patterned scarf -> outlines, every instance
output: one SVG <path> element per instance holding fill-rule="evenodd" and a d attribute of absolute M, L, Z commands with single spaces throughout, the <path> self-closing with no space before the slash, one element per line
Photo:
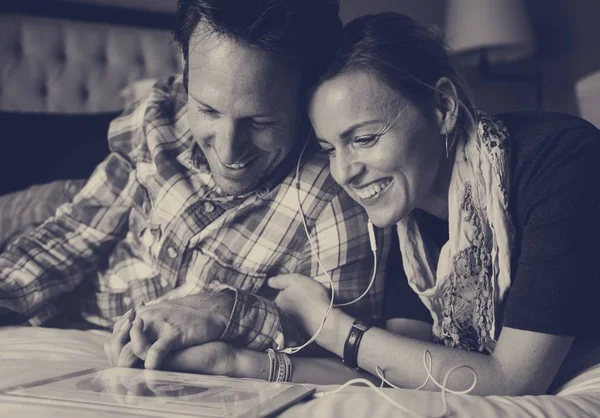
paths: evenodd
<path fill-rule="evenodd" d="M 514 234 L 514 228 L 508 210 L 509 176 L 509 136 L 503 123 L 479 111 L 477 117 L 477 131 L 470 134 L 467 139 L 458 141 L 449 191 L 449 240 L 439 252 L 439 260 L 435 269 L 438 250 L 422 236 L 416 217 L 412 214 L 400 221 L 397 225 L 404 269 L 410 285 L 430 311 L 434 321 L 433 330 L 434 339 L 448 346 L 489 353 L 493 352 L 496 342 L 496 318 L 511 281 L 511 251 Z"/>

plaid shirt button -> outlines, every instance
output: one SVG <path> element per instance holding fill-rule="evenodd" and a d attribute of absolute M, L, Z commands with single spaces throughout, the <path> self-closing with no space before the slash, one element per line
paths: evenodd
<path fill-rule="evenodd" d="M 173 259 L 177 257 L 177 252 L 173 247 L 169 247 L 167 251 L 168 256 Z"/>
<path fill-rule="evenodd" d="M 215 208 L 213 204 L 209 202 L 205 202 L 203 206 L 204 210 L 206 213 L 210 213 L 214 211 Z"/>

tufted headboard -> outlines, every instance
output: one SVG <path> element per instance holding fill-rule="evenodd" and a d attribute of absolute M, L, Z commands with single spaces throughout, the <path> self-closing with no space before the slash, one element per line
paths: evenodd
<path fill-rule="evenodd" d="M 37 1 L 26 1 L 0 0 L 0 111 L 79 113 L 91 113 L 115 111 L 123 108 L 122 90 L 136 80 L 162 77 L 181 71 L 181 61 L 176 47 L 172 43 L 171 27 L 174 17 L 167 13 L 151 12 L 112 7 L 47 0 Z"/>
<path fill-rule="evenodd" d="M 108 153 L 107 133 L 109 124 L 126 106 L 124 92 L 146 91 L 156 79 L 182 71 L 179 53 L 172 41 L 173 14 L 111 6 L 53 0 L 0 0 L 0 150 L 0 195 L 56 180 L 87 178 Z"/>

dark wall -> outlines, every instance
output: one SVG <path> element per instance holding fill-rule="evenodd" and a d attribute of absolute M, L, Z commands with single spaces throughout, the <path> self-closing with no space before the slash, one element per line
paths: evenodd
<path fill-rule="evenodd" d="M 600 48 L 597 44 L 600 40 L 600 1 L 594 0 L 528 0 L 529 10 L 538 39 L 546 81 L 545 85 L 546 101 L 546 109 L 551 110 L 577 114 L 577 104 L 574 92 L 574 85 L 576 81 L 587 74 L 600 70 Z"/>

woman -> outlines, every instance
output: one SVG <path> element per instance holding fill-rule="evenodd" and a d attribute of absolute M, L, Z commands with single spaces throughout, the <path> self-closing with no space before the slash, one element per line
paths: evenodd
<path fill-rule="evenodd" d="M 537 112 L 504 114 L 494 117 L 475 111 L 467 89 L 452 66 L 441 41 L 410 18 L 397 14 L 388 13 L 358 18 L 346 26 L 346 43 L 314 92 L 309 111 L 316 136 L 330 158 L 332 175 L 366 210 L 373 223 L 380 227 L 396 224 L 403 263 L 396 276 L 389 278 L 386 290 L 386 329 L 362 325 L 339 309 L 333 308 L 316 340 L 318 344 L 374 376 L 380 368 L 388 381 L 405 388 L 419 387 L 427 376 L 423 363 L 424 352 L 430 354 L 431 372 L 440 382 L 448 370 L 458 365 L 468 365 L 477 373 L 476 395 L 542 394 L 547 391 L 569 352 L 573 352 L 598 336 L 594 304 L 599 289 L 600 269 L 597 262 L 600 206 L 599 172 L 600 134 L 591 124 L 572 116 Z M 273 277 L 268 284 L 281 291 L 275 302 L 299 320 L 311 335 L 318 331 L 330 302 L 327 290 L 311 278 L 295 275 Z M 213 372 L 267 378 L 270 358 L 265 354 L 236 349 L 232 361 Z M 465 369 L 454 372 L 447 386 L 457 391 L 471 386 L 473 374 Z M 294 380 L 307 380 L 306 374 L 319 372 L 308 359 L 294 358 Z M 172 358 L 173 362 L 194 361 L 190 350 Z M 343 381 L 350 376 L 329 368 L 324 372 Z M 430 381 L 425 389 L 440 390 Z M 204 367 L 196 357 L 199 372 Z"/>

